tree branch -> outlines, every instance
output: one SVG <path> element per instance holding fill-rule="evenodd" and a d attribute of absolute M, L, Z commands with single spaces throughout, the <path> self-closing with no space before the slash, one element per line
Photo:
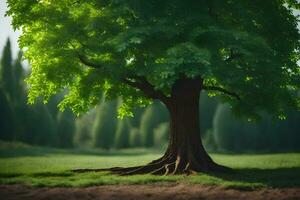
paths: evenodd
<path fill-rule="evenodd" d="M 95 63 L 91 62 L 93 61 L 87 60 L 89 59 L 85 56 L 81 54 L 77 53 L 77 55 L 81 63 L 89 67 L 100 69 L 98 68 L 102 68 L 102 65 Z"/>
<path fill-rule="evenodd" d="M 205 90 L 209 90 L 218 91 L 233 97 L 237 98 L 238 100 L 242 100 L 241 99 L 238 94 L 237 94 L 234 92 L 229 91 L 221 87 L 215 86 L 203 86 L 204 91 Z"/>
<path fill-rule="evenodd" d="M 138 80 L 136 81 L 132 81 L 128 79 L 124 79 L 121 81 L 128 85 L 132 87 L 140 90 L 148 97 L 153 99 L 157 99 L 160 100 L 165 103 L 165 104 L 169 102 L 169 98 L 163 94 L 163 93 L 159 91 L 154 89 L 154 86 L 149 83 L 146 79 L 145 77 L 136 77 L 134 78 Z"/>
<path fill-rule="evenodd" d="M 244 55 L 241 53 L 237 53 L 233 51 L 235 50 L 231 49 L 230 50 L 230 56 L 226 59 L 225 60 L 226 62 L 230 62 L 235 59 L 240 58 Z"/>
<path fill-rule="evenodd" d="M 137 76 L 127 76 L 129 77 L 119 79 L 122 80 L 120 81 L 134 88 L 141 90 L 144 94 L 150 98 L 154 99 L 158 99 L 166 103 L 169 101 L 169 98 L 166 96 L 161 92 L 154 89 L 154 86 L 149 83 L 145 77 Z M 77 54 L 78 58 L 79 58 L 80 62 L 89 67 L 95 68 L 98 69 L 102 68 L 102 65 L 95 63 L 94 63 L 86 58 L 86 57 L 80 54 Z M 137 81 L 132 81 L 129 79 L 134 79 Z"/>

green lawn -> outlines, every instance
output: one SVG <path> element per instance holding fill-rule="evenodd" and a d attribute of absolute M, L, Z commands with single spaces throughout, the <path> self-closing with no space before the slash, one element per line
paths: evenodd
<path fill-rule="evenodd" d="M 160 156 L 161 152 L 153 150 L 145 150 L 141 149 L 106 152 L 98 150 L 91 151 L 67 150 L 61 150 L 45 148 L 33 147 L 20 144 L 13 144 L 0 142 L 0 184 L 15 184 L 20 183 L 35 186 L 62 186 L 66 187 L 79 186 L 88 186 L 108 184 L 143 184 L 159 182 L 181 182 L 195 184 L 205 184 L 222 185 L 226 187 L 233 187 L 246 189 L 260 187 L 300 187 L 300 153 L 265 154 L 251 155 L 230 155 L 212 154 L 213 159 L 219 163 L 235 169 L 235 173 L 227 174 L 205 174 L 201 173 L 191 176 L 159 176 L 147 175 L 125 176 L 117 176 L 102 172 L 94 173 L 73 173 L 68 170 L 79 168 L 103 168 L 117 166 L 131 166 L 146 163 Z"/>

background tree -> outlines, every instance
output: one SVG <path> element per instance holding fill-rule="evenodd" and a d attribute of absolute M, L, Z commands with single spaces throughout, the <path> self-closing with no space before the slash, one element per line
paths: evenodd
<path fill-rule="evenodd" d="M 299 112 L 294 111 L 290 111 L 287 113 L 288 119 L 283 121 L 278 119 L 275 119 L 271 116 L 265 113 L 261 113 L 262 119 L 257 123 L 250 122 L 244 119 L 239 119 L 234 116 L 227 104 L 219 104 L 213 120 L 213 128 L 211 132 L 207 133 L 208 139 L 213 140 L 211 145 L 215 145 L 214 150 L 230 152 L 243 152 L 247 151 L 256 152 L 269 152 L 296 151 L 300 149 L 294 145 L 300 142 L 299 132 L 299 128 L 296 124 L 299 119 Z"/>
<path fill-rule="evenodd" d="M 55 120 L 51 114 L 50 113 L 48 109 L 44 104 L 38 103 L 33 106 L 27 107 L 24 114 L 25 114 L 25 119 L 24 123 L 26 128 L 22 135 L 19 136 L 21 141 L 23 141 L 29 144 L 47 146 L 54 146 L 58 143 L 57 139 L 56 131 Z"/>
<path fill-rule="evenodd" d="M 12 111 L 11 107 L 6 97 L 6 96 L 2 90 L 1 86 L 0 89 L 0 128 L 1 126 L 0 133 L 0 139 L 3 140 L 12 140 L 14 136 L 14 128 Z"/>
<path fill-rule="evenodd" d="M 15 82 L 13 83 L 9 83 L 14 86 L 13 91 L 13 95 L 11 99 L 12 107 L 12 108 L 14 115 L 13 117 L 15 122 L 15 131 L 14 135 L 16 140 L 20 140 L 26 131 L 26 128 L 28 124 L 25 123 L 27 117 L 25 113 L 27 113 L 28 109 L 27 108 L 28 106 L 26 102 L 27 102 L 27 92 L 24 80 L 26 73 L 23 67 L 22 60 L 22 53 L 20 50 L 17 57 L 13 62 L 12 68 L 14 77 L 14 79 L 10 80 Z"/>
<path fill-rule="evenodd" d="M 115 99 L 114 101 L 106 102 L 102 102 L 98 109 L 96 116 L 93 126 L 92 134 L 94 147 L 105 148 L 103 149 L 108 149 L 113 147 L 116 129 L 117 121 L 115 117 L 113 116 L 116 116 L 117 108 L 117 102 Z"/>
<path fill-rule="evenodd" d="M 114 142 L 115 147 L 119 149 L 122 148 L 129 148 L 130 146 L 130 127 L 131 129 L 128 118 L 123 118 L 125 119 L 119 119 L 117 125 L 116 133 L 115 138 L 115 144 Z"/>
<path fill-rule="evenodd" d="M 16 107 L 22 106 L 26 100 L 26 96 L 24 84 L 25 72 L 22 63 L 22 53 L 20 50 L 17 57 L 18 58 L 14 60 L 12 67 L 13 71 L 12 71 L 14 78 L 11 80 L 15 82 L 14 83 L 10 83 L 14 86 L 13 91 L 13 96 L 14 102 Z"/>
<path fill-rule="evenodd" d="M 75 131 L 75 127 L 74 114 L 69 110 L 65 110 L 64 112 L 60 112 L 57 117 L 57 131 L 58 143 L 57 145 L 58 147 L 67 148 L 73 147 L 73 138 Z"/>
<path fill-rule="evenodd" d="M 14 103 L 15 87 L 15 78 L 13 68 L 13 62 L 11 50 L 11 44 L 9 38 L 8 38 L 5 46 L 3 52 L 1 60 L 1 77 L 0 77 L 2 88 L 4 89 L 5 95 L 7 95 L 9 102 Z"/>
<path fill-rule="evenodd" d="M 168 122 L 165 122 L 161 123 L 155 128 L 153 132 L 154 136 L 154 145 L 157 147 L 163 147 L 167 144 L 168 140 L 169 124 Z"/>
<path fill-rule="evenodd" d="M 142 116 L 146 109 L 141 107 L 137 107 L 139 108 L 135 108 L 133 111 L 133 116 L 135 117 L 131 117 L 127 119 L 129 120 L 131 126 L 135 128 L 139 128 L 140 127 L 141 119 Z"/>
<path fill-rule="evenodd" d="M 133 147 L 140 147 L 142 146 L 141 135 L 141 134 L 138 128 L 132 128 L 130 131 L 130 146 Z"/>
<path fill-rule="evenodd" d="M 200 129 L 202 133 L 202 136 L 205 137 L 207 131 L 213 128 L 213 118 L 217 108 L 219 102 L 217 98 L 212 98 L 208 96 L 207 92 L 202 92 L 201 98 L 200 99 L 200 103 L 199 107 L 200 111 Z"/>
<path fill-rule="evenodd" d="M 260 142 L 259 138 L 253 139 L 260 134 L 258 126 L 245 120 L 237 120 L 232 114 L 230 108 L 227 104 L 219 104 L 216 111 L 213 122 L 214 128 L 212 133 L 215 140 L 217 146 L 220 150 L 234 152 L 245 151 L 254 149 L 255 143 Z"/>
<path fill-rule="evenodd" d="M 0 134 L 1 139 L 8 140 L 12 140 L 14 137 L 14 128 L 15 124 L 12 101 L 11 101 L 13 93 L 13 89 L 12 85 L 14 80 L 13 78 L 12 65 L 11 44 L 9 39 L 8 38 L 2 54 L 0 68 L 0 97 L 1 127 L 1 136 Z"/>
<path fill-rule="evenodd" d="M 142 1 L 75 1 L 63 0 L 58 2 L 53 0 L 44 1 L 8 0 L 9 6 L 8 15 L 13 16 L 13 26 L 24 30 L 20 40 L 21 47 L 26 47 L 25 57 L 32 63 L 32 72 L 28 82 L 30 86 L 29 101 L 33 103 L 36 98 L 42 97 L 45 102 L 52 95 L 68 86 L 69 92 L 60 104 L 61 109 L 70 106 L 76 112 L 82 112 L 97 104 L 103 90 L 108 100 L 121 96 L 123 100 L 119 115 L 132 115 L 133 106 L 144 106 L 150 104 L 154 98 L 166 105 L 170 115 L 170 140 L 166 153 L 160 158 L 143 167 L 121 169 L 121 168 L 110 169 L 116 172 L 128 174 L 143 173 L 164 174 L 191 173 L 197 171 L 212 171 L 225 169 L 213 161 L 203 148 L 199 131 L 199 99 L 201 90 L 206 90 L 223 98 L 237 114 L 255 118 L 259 117 L 259 110 L 265 110 L 273 115 L 283 118 L 287 108 L 299 108 L 299 100 L 295 94 L 300 84 L 298 61 L 300 37 L 297 27 L 297 17 L 293 15 L 293 9 L 300 9 L 300 4 L 295 0 L 267 0 L 221 1 L 191 0 L 184 1 L 176 0 L 158 1 L 154 0 Z"/>
<path fill-rule="evenodd" d="M 159 103 L 155 103 L 154 105 L 148 106 L 141 117 L 140 129 L 142 140 L 142 142 L 143 146 L 148 147 L 152 147 L 154 144 L 154 129 L 160 124 L 158 123 L 164 122 L 168 120 L 168 115 L 166 111 L 163 106 Z"/>
<path fill-rule="evenodd" d="M 92 131 L 93 123 L 96 117 L 95 118 L 97 109 L 94 109 L 85 115 L 76 118 L 76 129 L 75 134 L 73 140 L 73 144 L 77 147 L 81 148 L 92 147 Z"/>

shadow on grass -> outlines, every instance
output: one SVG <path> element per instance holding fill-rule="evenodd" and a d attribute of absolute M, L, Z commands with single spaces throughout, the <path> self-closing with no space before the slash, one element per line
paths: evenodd
<path fill-rule="evenodd" d="M 230 173 L 219 173 L 209 174 L 211 175 L 221 179 L 225 181 L 245 183 L 246 184 L 260 184 L 264 186 L 277 188 L 294 187 L 299 187 L 300 185 L 300 167 L 293 167 L 289 168 L 284 168 L 268 169 L 250 168 L 238 169 L 234 169 L 234 171 Z M 242 189 L 244 188 L 239 188 Z"/>

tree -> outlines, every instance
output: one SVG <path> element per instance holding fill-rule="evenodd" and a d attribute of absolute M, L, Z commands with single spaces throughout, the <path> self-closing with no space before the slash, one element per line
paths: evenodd
<path fill-rule="evenodd" d="M 140 132 L 138 128 L 131 128 L 130 133 L 130 146 L 133 147 L 140 147 L 142 146 L 141 137 L 141 136 Z"/>
<path fill-rule="evenodd" d="M 12 86 L 13 82 L 12 61 L 11 48 L 11 44 L 9 39 L 8 38 L 2 54 L 0 68 L 0 110 L 1 114 L 0 118 L 1 124 L 0 123 L 1 131 L 0 138 L 6 140 L 12 140 L 14 137 L 14 127 L 15 123 L 13 110 L 12 107 L 12 102 L 13 88 Z"/>
<path fill-rule="evenodd" d="M 13 121 L 12 110 L 10 105 L 1 87 L 0 88 L 0 139 L 3 140 L 12 140 L 14 136 L 14 125 Z"/>
<path fill-rule="evenodd" d="M 15 87 L 15 80 L 13 68 L 12 54 L 11 51 L 11 44 L 9 38 L 8 38 L 5 46 L 3 52 L 1 60 L 1 73 L 0 75 L 1 85 L 4 91 L 5 92 L 10 103 L 14 103 Z"/>
<path fill-rule="evenodd" d="M 216 111 L 216 109 L 218 105 L 218 99 L 216 98 L 210 98 L 207 94 L 207 92 L 203 92 L 201 95 L 199 108 L 200 110 L 200 129 L 202 133 L 202 136 L 205 136 L 207 131 L 209 131 L 212 127 L 213 118 Z"/>
<path fill-rule="evenodd" d="M 93 109 L 88 113 L 78 118 L 76 118 L 76 131 L 73 140 L 75 147 L 81 147 L 79 148 L 86 147 L 92 147 L 92 131 L 93 123 L 95 119 L 96 113 L 96 109 Z"/>
<path fill-rule="evenodd" d="M 157 147 L 164 147 L 166 144 L 168 140 L 169 124 L 168 122 L 162 122 L 164 123 L 160 123 L 154 130 L 154 145 Z"/>
<path fill-rule="evenodd" d="M 154 130 L 160 123 L 168 121 L 168 118 L 166 110 L 162 106 L 160 103 L 155 103 L 150 106 L 148 106 L 146 110 L 144 112 L 141 118 L 140 129 L 141 134 L 142 138 L 142 145 L 146 147 L 152 147 L 154 144 Z"/>
<path fill-rule="evenodd" d="M 22 53 L 23 52 L 19 51 L 17 59 L 14 61 L 13 66 L 13 71 L 14 79 L 15 83 L 10 83 L 13 84 L 15 88 L 13 89 L 14 91 L 14 100 L 17 107 L 20 106 L 24 106 L 24 102 L 26 101 L 25 95 L 26 96 L 25 92 L 24 81 L 24 75 L 25 77 L 24 69 L 22 63 Z"/>
<path fill-rule="evenodd" d="M 298 125 L 300 114 L 299 112 L 291 111 L 287 112 L 288 117 L 287 120 L 283 120 L 275 119 L 266 113 L 261 113 L 262 119 L 257 123 L 250 122 L 242 118 L 235 118 L 227 104 L 219 104 L 213 120 L 213 130 L 207 134 L 207 139 L 212 141 L 204 141 L 209 142 L 207 146 L 216 150 L 235 152 L 251 151 L 254 152 L 266 152 L 299 151 L 299 145 L 295 145 L 300 142 L 299 131 L 300 129 Z"/>
<path fill-rule="evenodd" d="M 92 132 L 93 139 L 93 143 L 94 147 L 97 147 L 107 149 L 111 148 L 113 145 L 115 136 L 117 121 L 115 117 L 117 108 L 117 102 L 115 99 L 114 101 L 106 102 L 102 102 L 98 109 L 96 116 L 96 118 L 94 121 Z"/>
<path fill-rule="evenodd" d="M 75 124 L 74 117 L 73 113 L 69 110 L 65 110 L 67 111 L 61 112 L 59 113 L 57 117 L 57 132 L 58 142 L 57 146 L 60 147 L 65 148 L 69 148 L 73 147 L 73 137 L 75 133 Z"/>
<path fill-rule="evenodd" d="M 25 117 L 23 124 L 27 127 L 25 127 L 25 130 L 22 135 L 18 135 L 20 140 L 30 144 L 38 145 L 53 146 L 57 145 L 58 141 L 57 140 L 55 121 L 49 111 L 46 105 L 39 103 L 34 105 L 26 107 L 24 111 L 24 115 L 26 115 L 26 119 Z"/>
<path fill-rule="evenodd" d="M 300 4 L 295 0 L 246 0 L 242 1 L 172 0 L 161 1 L 153 0 L 144 1 L 130 0 L 115 1 L 107 0 L 72 1 L 68 0 L 57 1 L 51 0 L 44 1 L 8 0 L 9 6 L 8 16 L 12 16 L 14 27 L 24 30 L 20 39 L 20 47 L 26 47 L 25 57 L 31 62 L 33 70 L 28 81 L 30 88 L 29 101 L 33 103 L 36 98 L 41 97 L 45 100 L 65 87 L 70 88 L 69 93 L 60 104 L 61 109 L 69 106 L 76 112 L 83 112 L 98 103 L 103 91 L 109 100 L 120 96 L 124 99 L 118 115 L 132 115 L 131 109 L 135 106 L 146 106 L 156 99 L 162 102 L 170 112 L 170 139 L 168 148 L 163 156 L 147 165 L 129 168 L 115 168 L 111 170 L 117 173 L 130 174 L 142 173 L 165 174 L 190 173 L 201 171 L 216 171 L 226 169 L 215 163 L 206 152 L 202 144 L 199 131 L 199 97 L 202 90 L 208 91 L 212 94 L 221 95 L 223 100 L 229 103 L 236 114 L 245 115 L 251 118 L 258 118 L 258 110 L 265 110 L 283 119 L 285 111 L 288 107 L 299 108 L 299 100 L 293 93 L 300 85 L 299 68 L 297 64 L 299 53 L 300 36 L 297 27 L 297 17 L 293 15 L 293 9 L 300 9 Z"/>
<path fill-rule="evenodd" d="M 15 59 L 12 66 L 12 72 L 14 76 L 14 78 L 10 80 L 10 85 L 14 86 L 12 93 L 11 100 L 14 121 L 15 123 L 14 128 L 15 126 L 15 139 L 18 140 L 25 134 L 26 128 L 28 124 L 26 122 L 26 113 L 28 105 L 26 104 L 27 94 L 26 88 L 24 80 L 25 76 L 25 72 L 22 63 L 22 53 L 20 50 L 18 54 L 16 61 Z"/>
<path fill-rule="evenodd" d="M 220 150 L 224 151 L 237 152 L 251 150 L 255 150 L 255 143 L 261 141 L 253 139 L 258 135 L 259 131 L 257 124 L 251 123 L 245 120 L 238 120 L 231 114 L 230 107 L 226 104 L 219 104 L 216 111 L 213 121 L 213 136 L 217 146 Z"/>
<path fill-rule="evenodd" d="M 117 123 L 117 126 L 115 138 L 115 144 L 114 142 L 115 147 L 120 149 L 121 148 L 128 148 L 130 145 L 130 126 L 129 121 L 126 117 L 125 119 L 119 119 Z"/>
<path fill-rule="evenodd" d="M 131 126 L 135 128 L 139 128 L 140 126 L 142 116 L 145 111 L 146 108 L 143 108 L 139 107 L 133 110 L 133 116 L 135 117 L 128 118 L 129 121 Z"/>

